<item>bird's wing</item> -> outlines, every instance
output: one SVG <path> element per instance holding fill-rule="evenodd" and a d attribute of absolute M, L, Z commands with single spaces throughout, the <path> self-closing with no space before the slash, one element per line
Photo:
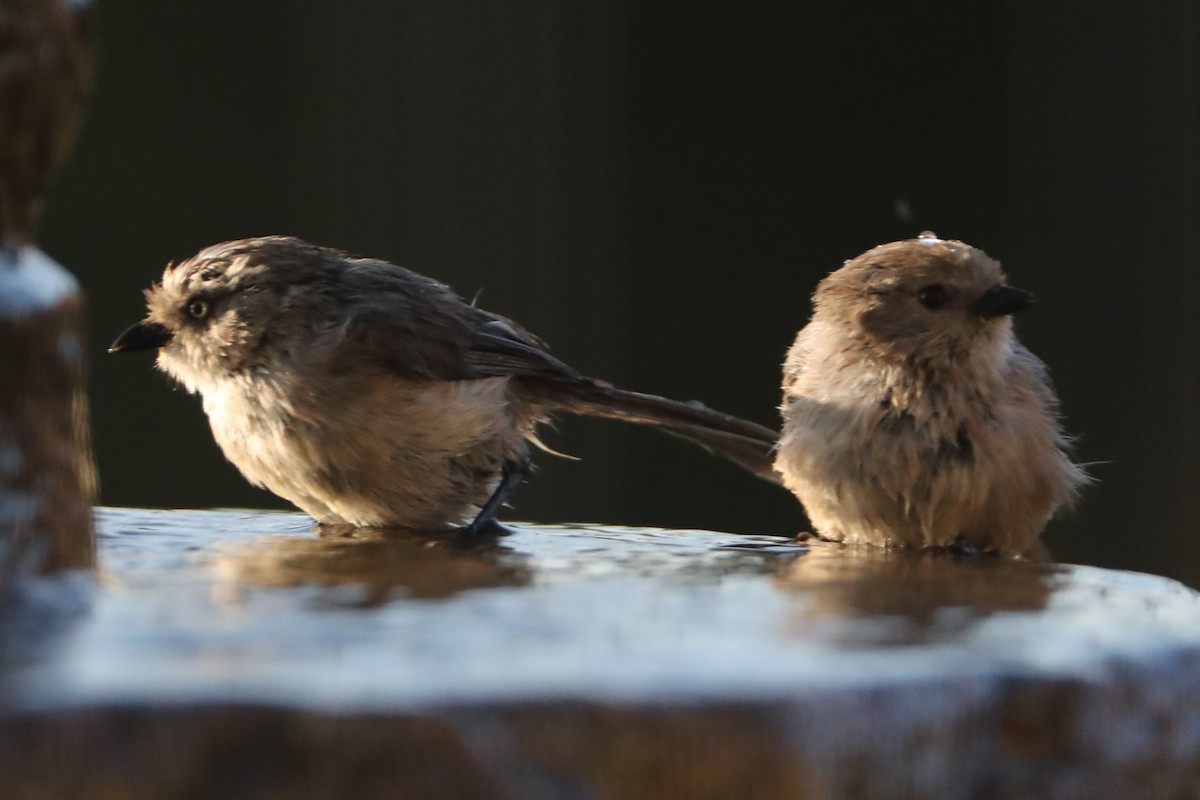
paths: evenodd
<path fill-rule="evenodd" d="M 466 354 L 467 362 L 479 377 L 510 376 L 574 381 L 582 377 L 576 370 L 550 354 L 542 341 L 511 321 L 488 313 L 489 319 L 474 327 L 469 349 Z"/>
<path fill-rule="evenodd" d="M 544 342 L 511 320 L 468 305 L 444 284 L 399 267 L 382 271 L 374 261 L 370 269 L 345 271 L 342 284 L 353 295 L 340 307 L 351 309 L 346 316 L 337 320 L 332 358 L 354 360 L 364 357 L 399 377 L 432 380 L 466 380 L 505 376 L 568 380 L 579 379 L 579 373 L 549 353 Z"/>

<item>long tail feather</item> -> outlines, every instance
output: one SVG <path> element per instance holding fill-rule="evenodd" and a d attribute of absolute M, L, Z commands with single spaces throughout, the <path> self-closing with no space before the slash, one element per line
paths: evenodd
<path fill-rule="evenodd" d="M 775 483 L 781 482 L 773 464 L 778 433 L 766 427 L 709 408 L 697 402 L 683 403 L 659 396 L 618 389 L 605 383 L 586 380 L 574 381 L 529 381 L 527 385 L 546 402 L 556 408 L 573 413 L 655 426 L 668 432 L 682 436 L 718 453 L 763 478 Z"/>

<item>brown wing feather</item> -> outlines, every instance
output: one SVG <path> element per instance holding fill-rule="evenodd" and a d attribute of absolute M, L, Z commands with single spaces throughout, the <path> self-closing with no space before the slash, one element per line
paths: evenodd
<path fill-rule="evenodd" d="M 400 377 L 453 381 L 497 377 L 539 377 L 568 380 L 579 378 L 579 373 L 547 352 L 544 342 L 514 322 L 469 305 L 444 284 L 405 269 L 378 261 L 350 260 L 338 284 L 347 295 L 337 307 L 351 309 L 347 317 L 338 324 L 341 341 Z"/>

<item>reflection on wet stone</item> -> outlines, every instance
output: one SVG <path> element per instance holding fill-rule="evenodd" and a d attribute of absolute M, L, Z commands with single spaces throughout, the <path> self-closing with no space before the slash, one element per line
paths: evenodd
<path fill-rule="evenodd" d="M 826 620 L 841 630 L 839 641 L 867 646 L 891 644 L 919 645 L 924 642 L 954 639 L 987 616 L 1002 612 L 1034 612 L 1044 608 L 1060 570 L 1055 566 L 988 556 L 979 557 L 957 556 L 947 553 L 848 547 L 816 541 L 807 556 L 794 560 L 778 580 L 779 588 L 805 596 L 805 603 L 792 620 L 791 633 L 800 636 L 813 633 L 815 625 Z M 838 625 L 841 620 L 877 618 L 883 625 Z"/>
<path fill-rule="evenodd" d="M 232 581 L 267 587 L 312 586 L 354 588 L 360 591 L 342 597 L 351 604 L 377 605 L 396 598 L 425 599 L 445 598 L 470 589 L 522 585 L 530 581 L 530 570 L 523 564 L 524 558 L 505 547 L 502 539 L 484 537 L 471 541 L 455 533 L 440 535 L 393 529 L 356 528 L 349 526 L 317 526 L 314 536 L 275 536 L 217 546 L 214 565 L 218 572 Z"/>

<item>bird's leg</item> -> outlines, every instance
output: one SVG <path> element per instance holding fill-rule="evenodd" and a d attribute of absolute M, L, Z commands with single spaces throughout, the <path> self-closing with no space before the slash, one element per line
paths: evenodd
<path fill-rule="evenodd" d="M 996 552 L 969 540 L 961 533 L 949 546 L 945 548 L 951 555 L 959 556 L 974 557 L 988 555 L 996 555 Z"/>
<path fill-rule="evenodd" d="M 495 490 L 474 519 L 463 531 L 468 536 L 479 536 L 485 534 L 503 534 L 505 529 L 496 521 L 496 514 L 528 474 L 530 466 L 529 455 L 524 455 L 518 460 L 507 461 L 503 464 L 501 479 Z"/>
<path fill-rule="evenodd" d="M 818 542 L 830 544 L 843 544 L 840 540 L 829 538 L 818 532 L 803 530 L 798 533 L 794 538 L 795 544 L 802 544 L 814 542 Z"/>

